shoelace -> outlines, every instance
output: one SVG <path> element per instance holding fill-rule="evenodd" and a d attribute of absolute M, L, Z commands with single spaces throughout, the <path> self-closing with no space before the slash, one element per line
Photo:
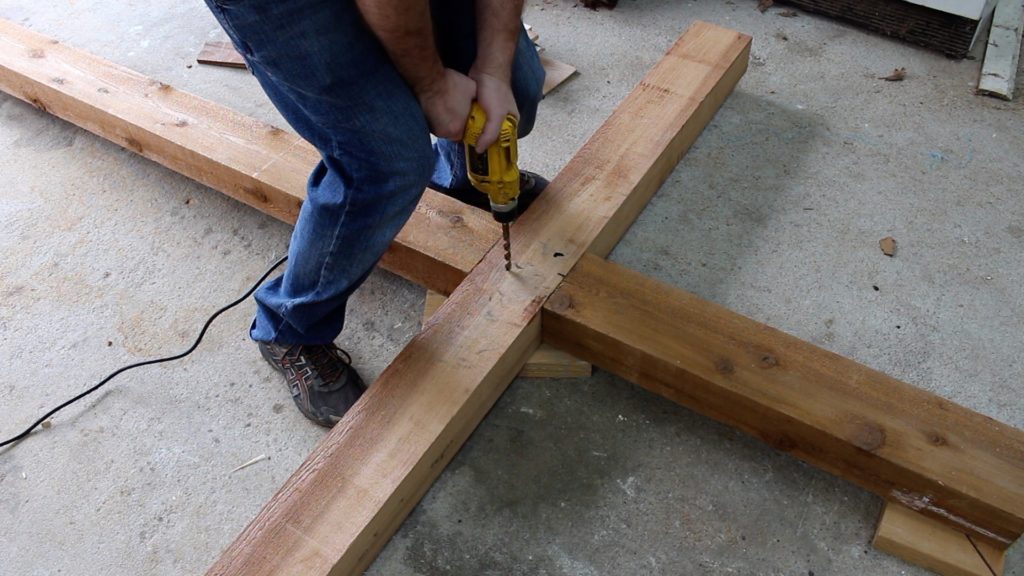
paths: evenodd
<path fill-rule="evenodd" d="M 316 371 L 321 381 L 329 388 L 340 381 L 345 372 L 351 364 L 351 358 L 349 354 L 334 344 L 323 346 L 307 346 L 299 345 L 289 348 L 285 353 L 283 359 L 290 361 L 302 356 L 309 362 Z"/>

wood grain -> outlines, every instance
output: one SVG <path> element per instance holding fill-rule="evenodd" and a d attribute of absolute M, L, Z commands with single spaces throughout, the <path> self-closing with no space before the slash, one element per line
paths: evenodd
<path fill-rule="evenodd" d="M 704 300 L 598 258 L 586 257 L 577 265 L 544 307 L 544 339 L 560 348 L 683 405 L 742 430 L 783 451 L 982 540 L 1004 549 L 1024 532 L 1024 432 Z"/>
<path fill-rule="evenodd" d="M 240 114 L 226 108 L 0 19 L 0 88 L 18 98 L 241 201 L 280 220 L 294 223 L 305 194 L 305 183 L 320 154 L 299 136 Z M 490 215 L 427 189 L 415 213 L 381 262 L 384 267 L 441 293 L 450 293 L 501 235 Z"/>
<path fill-rule="evenodd" d="M 933 571 L 942 576 L 1001 576 L 1004 570 L 1005 552 L 984 542 L 971 542 L 966 535 L 932 519 L 923 516 L 899 504 L 886 503 L 873 539 L 873 545 L 880 550 Z"/>
<path fill-rule="evenodd" d="M 545 71 L 545 78 L 543 88 L 543 94 L 547 95 L 556 88 L 571 77 L 576 72 L 576 68 L 572 66 L 549 57 L 545 55 L 540 56 L 542 65 Z"/>
<path fill-rule="evenodd" d="M 366 567 L 482 418 L 541 341 L 539 309 L 572 266 L 609 226 L 624 230 L 635 211 L 620 209 L 636 196 L 647 197 L 662 183 L 692 140 L 679 136 L 700 130 L 694 123 L 706 123 L 745 70 L 750 38 L 709 24 L 695 23 L 551 183 L 549 190 L 513 227 L 514 270 L 506 273 L 501 246 L 492 249 L 371 387 L 350 413 L 334 428 L 211 569 L 209 574 L 355 574 Z"/>
<path fill-rule="evenodd" d="M 525 378 L 585 378 L 592 375 L 592 367 L 590 363 L 578 359 L 546 343 L 542 343 L 526 361 L 518 376 Z M 425 295 L 422 317 L 424 325 L 434 313 L 446 301 L 446 296 L 428 289 Z"/>
<path fill-rule="evenodd" d="M 222 66 L 243 69 L 247 68 L 247 64 L 242 56 L 229 41 L 206 41 L 197 58 L 197 62 L 201 64 Z"/>
<path fill-rule="evenodd" d="M 981 93 L 999 97 L 1008 100 L 1012 100 L 1015 88 L 1019 57 L 1021 52 L 1022 31 L 1024 31 L 1024 3 L 1020 0 L 999 0 L 995 8 L 978 87 Z"/>

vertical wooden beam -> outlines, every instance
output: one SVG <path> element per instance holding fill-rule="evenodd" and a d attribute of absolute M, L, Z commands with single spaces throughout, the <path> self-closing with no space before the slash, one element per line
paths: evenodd
<path fill-rule="evenodd" d="M 334 428 L 211 569 L 208 574 L 281 575 L 354 574 L 364 570 L 469 435 L 540 342 L 540 307 L 573 265 L 598 238 L 606 242 L 626 227 L 644 201 L 657 189 L 745 70 L 751 38 L 710 24 L 695 23 L 551 183 L 548 190 L 512 229 L 514 269 L 506 273 L 501 247 L 492 249 L 340 423 Z"/>

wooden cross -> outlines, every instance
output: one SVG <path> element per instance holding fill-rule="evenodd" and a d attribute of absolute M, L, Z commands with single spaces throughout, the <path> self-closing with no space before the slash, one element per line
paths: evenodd
<path fill-rule="evenodd" d="M 675 44 L 575 156 L 513 230 L 514 272 L 506 273 L 491 216 L 429 191 L 381 263 L 384 267 L 426 287 L 451 296 L 210 569 L 209 574 L 357 574 L 369 565 L 542 340 L 677 402 L 743 430 L 782 450 L 881 495 L 888 503 L 875 544 L 945 574 L 993 574 L 1001 572 L 1003 551 L 1024 532 L 1024 432 L 996 421 L 686 293 L 605 261 L 606 256 L 709 121 L 746 69 L 750 37 L 698 21 Z M 0 20 L 0 86 L 7 92 L 288 222 L 295 220 L 316 151 L 298 137 Z"/>

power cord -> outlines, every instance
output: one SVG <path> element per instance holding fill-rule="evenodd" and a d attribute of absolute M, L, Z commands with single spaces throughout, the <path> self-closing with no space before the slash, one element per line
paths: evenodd
<path fill-rule="evenodd" d="M 213 313 L 206 321 L 193 344 L 185 351 L 177 355 L 144 361 L 121 367 L 90 388 L 46 413 L 21 433 L 6 440 L 0 442 L 0 448 L 19 441 L 28 436 L 33 430 L 59 411 L 93 393 L 102 387 L 115 377 L 122 373 L 132 369 L 144 366 L 173 361 L 183 358 L 195 351 L 215 319 L 225 312 L 235 307 L 250 297 L 265 280 L 280 266 L 288 259 L 286 255 L 273 264 L 242 296 Z"/>

